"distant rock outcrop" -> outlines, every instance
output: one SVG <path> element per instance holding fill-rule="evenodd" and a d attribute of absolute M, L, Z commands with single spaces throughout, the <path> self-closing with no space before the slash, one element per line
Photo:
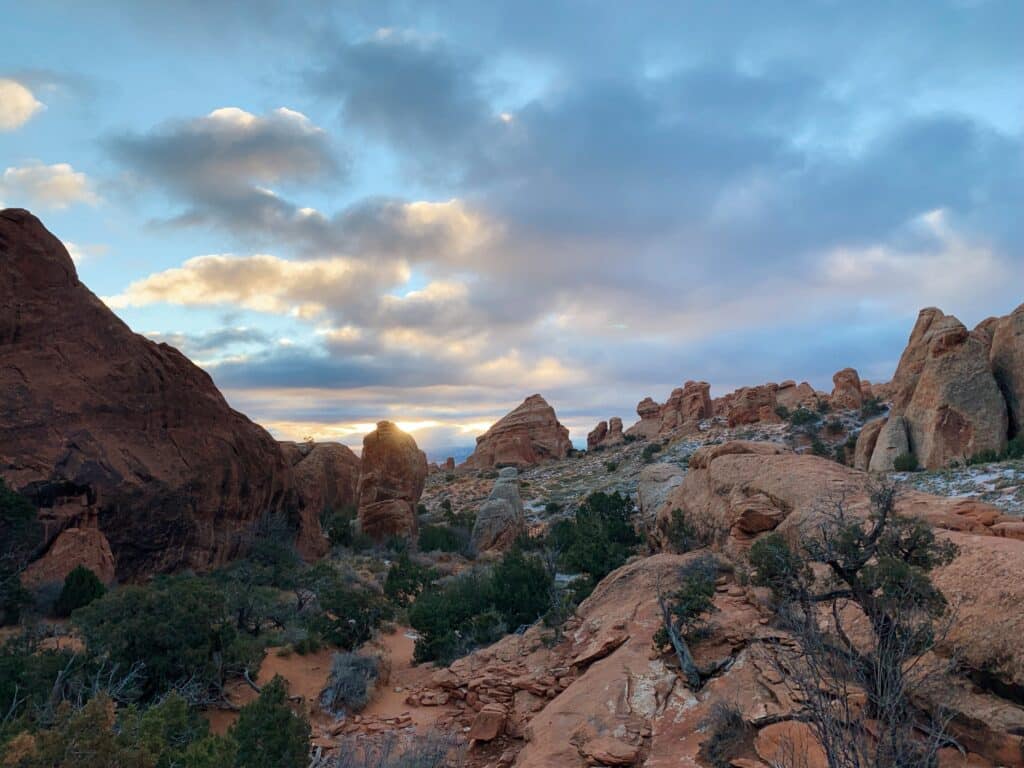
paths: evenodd
<path fill-rule="evenodd" d="M 860 378 L 857 371 L 852 368 L 847 368 L 837 372 L 833 376 L 834 387 L 830 399 L 832 409 L 841 409 L 853 410 L 861 408 L 864 396 Z"/>
<path fill-rule="evenodd" d="M 572 449 L 568 429 L 559 422 L 554 410 L 540 394 L 534 394 L 488 429 L 485 434 L 478 437 L 475 451 L 466 461 L 464 466 L 477 469 L 487 469 L 499 466 L 529 467 L 546 460 L 565 458 Z"/>
<path fill-rule="evenodd" d="M 360 459 L 351 449 L 338 443 L 305 443 L 281 442 L 282 450 L 293 471 L 295 487 L 302 501 L 302 524 L 297 544 L 300 554 L 307 559 L 323 556 L 328 551 L 328 542 L 320 531 L 319 521 L 322 514 L 327 510 L 339 511 L 356 505 L 360 465 Z"/>
<path fill-rule="evenodd" d="M 50 546 L 62 529 L 87 525 L 96 529 L 108 543 L 121 579 L 186 567 L 200 569 L 222 563 L 237 553 L 249 530 L 263 514 L 278 512 L 295 515 L 299 501 L 291 485 L 291 472 L 276 442 L 266 431 L 229 407 L 209 376 L 177 350 L 135 334 L 80 282 L 65 246 L 27 211 L 11 209 L 0 212 L 0 427 L 0 472 L 10 485 L 31 498 L 41 511 Z"/>
<path fill-rule="evenodd" d="M 390 421 L 379 421 L 375 430 L 364 437 L 358 488 L 358 524 L 361 531 L 377 541 L 393 537 L 411 537 L 417 529 L 416 508 L 423 490 L 427 473 L 426 456 L 418 447 L 413 437 L 402 431 Z"/>
<path fill-rule="evenodd" d="M 1007 316 L 998 319 L 994 322 L 990 352 L 990 364 L 997 383 L 1007 403 L 1009 419 L 1009 433 L 1012 438 L 1024 432 L 1024 303 Z"/>
<path fill-rule="evenodd" d="M 683 387 L 674 389 L 668 400 L 661 409 L 660 416 L 661 420 L 659 434 L 667 434 L 688 425 L 694 426 L 699 422 L 713 416 L 713 407 L 710 395 L 710 386 L 707 382 L 687 381 Z"/>
<path fill-rule="evenodd" d="M 658 435 L 661 425 L 661 410 L 662 406 L 649 397 L 645 397 L 637 406 L 637 414 L 641 419 L 626 430 L 625 435 L 642 439 L 652 439 Z"/>
<path fill-rule="evenodd" d="M 518 470 L 512 467 L 501 468 L 489 497 L 478 511 L 472 534 L 472 542 L 477 552 L 502 551 L 509 549 L 519 537 L 526 532 L 524 511 L 519 489 Z"/>
<path fill-rule="evenodd" d="M 622 420 L 618 417 L 613 417 L 607 421 L 601 421 L 597 425 L 587 436 L 587 450 L 590 451 L 596 448 L 612 447 L 624 443 L 625 439 Z"/>
<path fill-rule="evenodd" d="M 911 452 L 923 468 L 945 467 L 954 461 L 963 461 L 982 451 L 1000 452 L 1005 449 L 1010 428 L 1007 401 L 990 364 L 990 348 L 1003 321 L 987 321 L 987 326 L 970 333 L 957 318 L 928 307 L 920 313 L 891 384 L 893 405 L 887 421 L 881 428 L 869 464 L 870 469 L 877 471 L 891 470 L 896 456 Z M 1001 382 L 1013 381 L 1015 366 L 1011 363 L 997 364 Z M 998 352 L 992 354 L 993 361 L 1013 360 L 1002 351 L 1014 346 L 1001 341 L 1008 333 L 1002 332 Z M 1012 315 L 1005 319 L 1007 328 L 1013 324 Z"/>

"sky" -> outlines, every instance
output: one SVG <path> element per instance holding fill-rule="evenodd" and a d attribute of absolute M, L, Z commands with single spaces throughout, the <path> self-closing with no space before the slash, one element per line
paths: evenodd
<path fill-rule="evenodd" d="M 851 365 L 873 381 L 889 379 L 920 307 L 938 306 L 972 325 L 1024 302 L 1024 4 L 1015 0 L 566 2 L 181 0 L 0 2 L 7 34 L 0 50 L 0 206 L 30 208 L 69 247 L 83 281 L 136 331 L 177 346 L 211 374 L 231 404 L 284 439 L 312 437 L 358 444 L 377 419 L 396 420 L 434 456 L 467 444 L 530 393 L 542 392 L 579 443 L 597 420 L 620 415 L 628 425 L 644 395 L 662 401 L 687 379 L 708 380 L 716 396 L 745 385 L 796 378 L 830 390 L 832 372 Z"/>

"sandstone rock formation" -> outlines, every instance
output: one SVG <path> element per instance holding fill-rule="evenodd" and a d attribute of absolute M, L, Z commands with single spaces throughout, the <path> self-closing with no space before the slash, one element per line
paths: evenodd
<path fill-rule="evenodd" d="M 710 385 L 706 382 L 687 381 L 683 387 L 673 390 L 668 400 L 660 411 L 661 422 L 659 430 L 659 434 L 667 434 L 686 425 L 694 425 L 698 422 L 710 418 L 713 414 L 713 407 L 710 395 Z"/>
<path fill-rule="evenodd" d="M 502 551 L 509 549 L 520 535 L 525 534 L 526 530 L 524 511 L 519 489 L 518 470 L 512 467 L 507 467 L 500 470 L 489 497 L 480 508 L 477 514 L 472 534 L 472 542 L 477 552 Z"/>
<path fill-rule="evenodd" d="M 416 508 L 423 490 L 427 473 L 426 456 L 418 447 L 413 437 L 402 431 L 391 421 L 379 421 L 376 430 L 364 436 L 357 495 L 358 499 L 357 521 L 361 531 L 378 541 L 393 537 L 411 537 L 417 530 Z"/>
<path fill-rule="evenodd" d="M 478 437 L 475 452 L 465 461 L 464 466 L 477 469 L 487 469 L 499 466 L 529 467 L 546 460 L 565 458 L 572 448 L 568 430 L 558 420 L 554 410 L 540 394 L 534 394 L 488 429 L 484 435 Z"/>
<path fill-rule="evenodd" d="M 608 422 L 601 420 L 587 436 L 587 450 L 591 451 L 601 445 L 608 433 Z"/>
<path fill-rule="evenodd" d="M 587 436 L 587 450 L 590 451 L 600 447 L 611 447 L 622 444 L 625 440 L 622 421 L 620 417 L 613 417 L 607 421 L 601 421 L 597 425 Z"/>
<path fill-rule="evenodd" d="M 853 410 L 861 408 L 864 398 L 860 379 L 856 370 L 852 368 L 846 368 L 834 374 L 833 379 L 834 387 L 830 399 L 830 403 L 833 409 L 849 409 Z"/>
<path fill-rule="evenodd" d="M 109 543 L 119 579 L 184 567 L 200 569 L 221 563 L 237 553 L 247 531 L 264 513 L 295 513 L 299 501 L 291 487 L 291 473 L 276 442 L 266 431 L 229 407 L 208 375 L 175 349 L 135 334 L 81 283 L 64 245 L 27 211 L 12 209 L 0 212 L 0 408 L 0 475 L 40 506 L 49 542 L 63 529 L 92 521 Z"/>
<path fill-rule="evenodd" d="M 649 397 L 645 397 L 637 406 L 637 414 L 641 418 L 626 431 L 626 435 L 637 437 L 643 439 L 652 439 L 658 435 L 661 424 L 661 410 L 662 406 Z"/>
<path fill-rule="evenodd" d="M 882 429 L 886 423 L 885 419 L 876 419 L 865 424 L 858 435 L 855 447 L 853 462 L 854 468 L 864 471 L 869 469 L 872 456 Z"/>
<path fill-rule="evenodd" d="M 302 502 L 301 516 L 303 521 L 297 543 L 298 551 L 304 558 L 311 559 L 325 555 L 328 549 L 328 542 L 321 532 L 319 522 L 321 515 L 328 510 L 338 511 L 356 505 L 360 465 L 360 458 L 348 447 L 337 443 L 306 443 L 282 442 L 281 447 L 286 459 L 292 468 L 295 487 Z"/>
<path fill-rule="evenodd" d="M 954 317 L 945 315 L 939 309 L 929 308 L 921 311 L 893 379 L 893 407 L 887 424 L 881 428 L 869 466 L 873 470 L 890 470 L 899 453 L 912 452 L 924 468 L 936 468 L 967 459 L 979 452 L 989 450 L 1000 452 L 1005 448 L 1009 429 L 1007 404 L 989 362 L 989 345 L 994 342 L 993 324 L 971 333 Z M 1012 380 L 1013 363 L 1008 363 L 1002 370 L 1003 381 Z M 994 359 L 1005 360 L 1001 352 Z"/>
<path fill-rule="evenodd" d="M 1024 303 L 1006 317 L 997 319 L 994 323 L 990 353 L 990 364 L 997 383 L 1007 403 L 1009 415 L 1009 436 L 1014 437 L 1024 432 Z"/>
<path fill-rule="evenodd" d="M 777 406 L 776 393 L 778 385 L 771 383 L 752 387 L 745 387 L 738 390 L 729 398 L 725 414 L 730 428 L 740 425 L 766 422 L 769 423 L 782 421 L 775 412 Z"/>
<path fill-rule="evenodd" d="M 813 408 L 818 400 L 818 394 L 808 382 L 802 382 L 798 385 L 793 380 L 788 380 L 779 384 L 775 394 L 776 404 L 790 410 L 794 410 L 800 407 Z"/>
<path fill-rule="evenodd" d="M 106 537 L 97 528 L 91 527 L 66 528 L 55 539 L 44 556 L 30 564 L 22 575 L 22 583 L 27 587 L 31 588 L 50 583 L 62 583 L 69 573 L 80 565 L 90 569 L 105 584 L 111 584 L 115 579 L 115 560 Z"/>

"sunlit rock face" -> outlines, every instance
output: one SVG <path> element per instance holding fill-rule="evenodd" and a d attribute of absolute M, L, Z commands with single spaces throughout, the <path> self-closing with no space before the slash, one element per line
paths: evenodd
<path fill-rule="evenodd" d="M 572 449 L 568 429 L 559 422 L 554 410 L 540 394 L 534 394 L 488 429 L 486 433 L 478 438 L 475 451 L 463 465 L 470 468 L 485 469 L 500 466 L 529 467 L 546 460 L 565 458 Z"/>
<path fill-rule="evenodd" d="M 417 530 L 416 507 L 423 490 L 427 473 L 426 456 L 418 447 L 413 437 L 402 431 L 392 422 L 380 421 L 376 429 L 364 438 L 358 489 L 358 524 L 362 532 L 379 541 L 392 537 L 411 537 Z"/>
<path fill-rule="evenodd" d="M 0 392 L 0 475 L 42 509 L 45 551 L 65 528 L 86 527 L 100 531 L 113 556 L 120 579 L 186 567 L 202 569 L 225 561 L 243 548 L 248 532 L 262 515 L 279 512 L 295 519 L 299 501 L 292 487 L 291 473 L 278 445 L 266 431 L 229 407 L 209 376 L 173 347 L 155 343 L 131 331 L 78 278 L 74 264 L 63 244 L 26 210 L 10 209 L 0 212 Z"/>

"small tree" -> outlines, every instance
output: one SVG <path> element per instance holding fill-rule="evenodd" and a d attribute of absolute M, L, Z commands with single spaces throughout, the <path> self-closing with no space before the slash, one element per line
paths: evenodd
<path fill-rule="evenodd" d="M 751 548 L 750 559 L 755 571 L 755 583 L 770 587 L 781 603 L 780 615 L 798 640 L 798 653 L 780 652 L 786 680 L 796 687 L 807 709 L 805 715 L 826 753 L 830 768 L 888 767 L 933 768 L 937 751 L 946 741 L 940 712 L 926 723 L 912 704 L 913 693 L 922 689 L 934 670 L 920 660 L 934 647 L 947 606 L 944 596 L 931 582 L 929 572 L 956 557 L 954 544 L 938 539 L 925 521 L 895 514 L 896 491 L 891 485 L 871 489 L 871 513 L 866 520 L 850 513 L 842 498 L 824 511 L 814 533 L 805 537 L 795 550 L 777 532 L 761 537 Z M 827 575 L 817 575 L 812 563 Z M 928 735 L 918 738 L 915 728 Z M 863 696 L 863 708 L 856 703 Z"/>
<path fill-rule="evenodd" d="M 713 556 L 705 554 L 685 565 L 679 572 L 679 586 L 673 593 L 666 593 L 659 586 L 658 597 L 662 618 L 662 628 L 654 640 L 661 646 L 671 645 L 688 685 L 693 690 L 700 688 L 703 680 L 709 672 L 699 668 L 694 660 L 688 644 L 694 634 L 703 624 L 706 615 L 715 610 L 713 601 L 718 565 Z"/>
<path fill-rule="evenodd" d="M 242 708 L 238 720 L 229 733 L 237 743 L 236 768 L 306 768 L 309 758 L 310 725 L 305 716 L 295 713 L 288 703 L 286 683 L 280 676 L 275 676 L 271 682 L 263 687 L 256 700 Z"/>
<path fill-rule="evenodd" d="M 59 617 L 67 617 L 76 609 L 87 605 L 103 596 L 107 590 L 93 571 L 83 565 L 79 565 L 68 574 L 64 581 L 63 587 L 55 605 L 55 611 Z"/>

